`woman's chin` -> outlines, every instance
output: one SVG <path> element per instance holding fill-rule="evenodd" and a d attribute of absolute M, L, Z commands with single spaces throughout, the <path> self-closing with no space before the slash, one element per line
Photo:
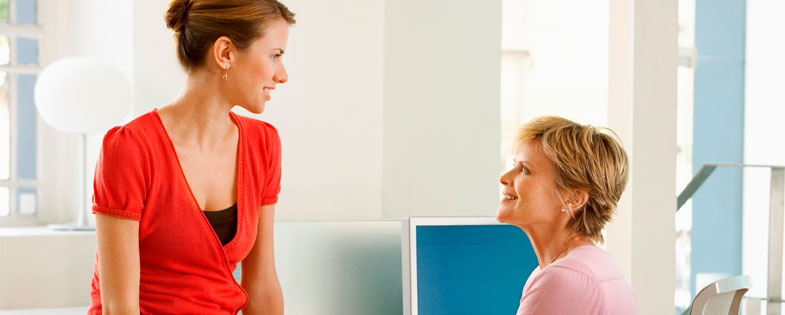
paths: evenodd
<path fill-rule="evenodd" d="M 500 223 L 514 225 L 519 226 L 523 223 L 521 219 L 523 219 L 520 212 L 516 209 L 512 207 L 500 207 L 496 212 L 495 216 L 496 220 Z"/>
<path fill-rule="evenodd" d="M 260 114 L 264 112 L 265 108 L 266 102 L 262 101 L 262 102 L 256 104 L 258 105 L 254 106 L 252 112 L 255 114 Z"/>
<path fill-rule="evenodd" d="M 500 208 L 496 211 L 495 217 L 496 219 L 499 223 L 507 223 L 508 216 L 504 209 Z"/>
<path fill-rule="evenodd" d="M 265 103 L 263 102 L 258 105 L 254 106 L 240 106 L 242 107 L 249 112 L 253 114 L 262 114 L 265 108 Z"/>

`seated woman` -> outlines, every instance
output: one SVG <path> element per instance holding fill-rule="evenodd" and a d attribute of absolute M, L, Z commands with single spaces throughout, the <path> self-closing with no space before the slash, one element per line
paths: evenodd
<path fill-rule="evenodd" d="M 603 242 L 602 229 L 610 219 L 625 187 L 628 171 L 628 158 L 621 145 L 602 128 L 583 125 L 558 117 L 541 117 L 524 124 L 515 140 L 513 167 L 499 178 L 504 188 L 503 197 L 496 215 L 498 221 L 518 226 L 528 235 L 540 265 L 532 272 L 524 287 L 517 315 L 546 314 L 637 314 L 634 292 L 609 254 L 594 244 Z"/>

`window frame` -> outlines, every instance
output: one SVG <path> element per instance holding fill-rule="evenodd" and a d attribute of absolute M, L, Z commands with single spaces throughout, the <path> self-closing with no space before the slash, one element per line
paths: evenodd
<path fill-rule="evenodd" d="M 38 225 L 40 221 L 40 162 L 39 150 L 36 150 L 35 163 L 37 170 L 35 179 L 19 179 L 18 174 L 18 164 L 17 148 L 19 139 L 18 130 L 19 95 L 17 77 L 21 74 L 30 74 L 38 76 L 43 69 L 41 65 L 43 50 L 44 31 L 41 20 L 42 14 L 42 1 L 36 0 L 36 24 L 16 24 L 17 18 L 16 5 L 18 0 L 8 0 L 9 20 L 7 24 L 0 24 L 0 35 L 9 36 L 10 61 L 8 65 L 0 66 L 0 70 L 7 73 L 9 100 L 9 147 L 9 164 L 10 168 L 9 179 L 0 181 L 0 186 L 9 187 L 9 215 L 0 217 L 0 227 L 7 226 L 21 226 Z M 17 44 L 17 37 L 36 39 L 38 43 L 38 63 L 34 65 L 23 65 L 18 63 Z M 27 216 L 18 214 L 17 191 L 21 188 L 36 189 L 36 212 Z M 36 118 L 36 136 L 40 139 L 40 125 Z M 37 146 L 41 141 L 36 141 Z"/>
<path fill-rule="evenodd" d="M 682 191 L 693 175 L 692 165 L 694 140 L 693 135 L 694 89 L 694 76 L 697 63 L 697 49 L 695 44 L 696 0 L 678 0 L 679 19 L 677 78 L 677 145 L 676 165 L 677 194 Z M 691 238 L 692 226 L 692 200 L 689 200 L 676 214 L 675 219 L 676 233 L 674 259 L 675 266 L 674 293 L 674 305 L 679 313 L 689 308 L 694 297 L 691 293 L 695 284 L 691 282 L 691 276 L 692 242 Z M 686 71 L 683 78 L 681 72 Z"/>

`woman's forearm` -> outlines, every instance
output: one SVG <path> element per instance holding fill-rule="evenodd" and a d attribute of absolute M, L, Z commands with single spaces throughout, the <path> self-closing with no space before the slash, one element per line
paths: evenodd
<path fill-rule="evenodd" d="M 284 305 L 283 300 L 283 296 L 280 284 L 277 279 L 274 281 L 269 281 L 260 287 L 253 287 L 245 288 L 249 296 L 249 302 L 243 310 L 243 314 L 250 315 L 283 315 L 283 311 Z"/>
<path fill-rule="evenodd" d="M 140 309 L 138 305 L 117 306 L 113 305 L 102 305 L 102 315 L 136 315 L 140 314 Z"/>
<path fill-rule="evenodd" d="M 102 308 L 102 313 L 112 315 L 139 314 L 140 260 L 138 234 L 139 236 L 139 222 L 123 219 L 101 214 L 96 214 L 96 229 L 97 249 L 100 284 L 100 292 Z"/>

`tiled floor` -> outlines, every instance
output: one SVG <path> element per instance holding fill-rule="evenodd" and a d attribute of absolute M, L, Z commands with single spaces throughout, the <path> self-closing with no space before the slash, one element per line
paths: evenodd
<path fill-rule="evenodd" d="M 0 315 L 83 315 L 87 313 L 87 307 L 73 307 L 69 308 L 64 308 L 42 309 L 36 309 L 14 310 L 0 310 Z"/>

